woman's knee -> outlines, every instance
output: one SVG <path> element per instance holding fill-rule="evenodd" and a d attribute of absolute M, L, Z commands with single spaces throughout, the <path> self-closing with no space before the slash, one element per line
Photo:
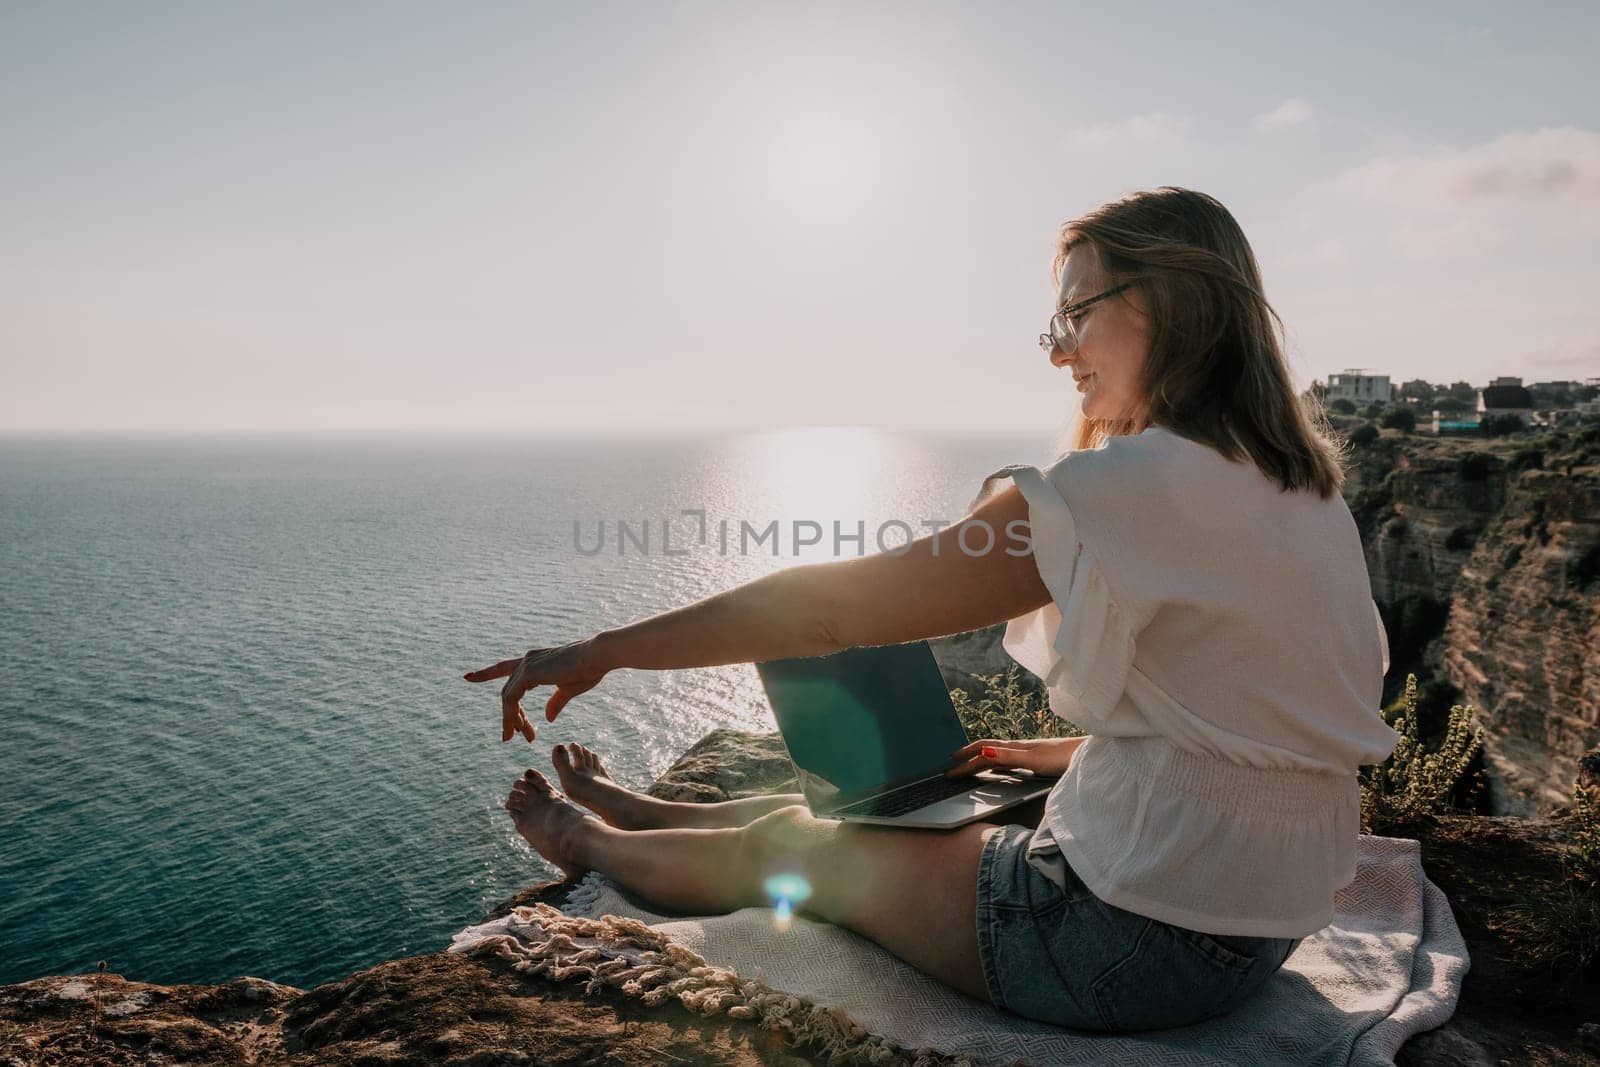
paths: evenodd
<path fill-rule="evenodd" d="M 753 819 L 742 828 L 740 841 L 742 855 L 764 867 L 775 861 L 803 860 L 823 844 L 838 825 L 836 821 L 817 819 L 804 803 L 777 808 Z"/>

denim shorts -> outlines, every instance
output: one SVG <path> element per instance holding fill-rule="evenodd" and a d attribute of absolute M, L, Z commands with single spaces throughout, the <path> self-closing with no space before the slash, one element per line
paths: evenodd
<path fill-rule="evenodd" d="M 1100 901 L 1069 868 L 1065 890 L 1026 861 L 1027 850 L 1035 828 L 1006 823 L 986 835 L 979 866 L 977 929 L 981 964 L 991 1001 L 1008 1012 L 1043 1022 L 1095 1031 L 1140 1031 L 1186 1025 L 1226 1013 L 1256 994 L 1302 939 L 1207 934 L 1142 916 Z"/>

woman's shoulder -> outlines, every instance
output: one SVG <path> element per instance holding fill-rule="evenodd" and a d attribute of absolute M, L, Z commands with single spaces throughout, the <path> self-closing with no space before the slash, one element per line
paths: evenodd
<path fill-rule="evenodd" d="M 1050 468 L 1049 476 L 1070 504 L 1074 496 L 1085 505 L 1098 508 L 1112 506 L 1135 512 L 1143 506 L 1164 506 L 1168 501 L 1171 488 L 1194 478 L 1197 465 L 1207 461 L 1196 453 L 1210 448 L 1161 427 L 1150 427 L 1140 434 L 1111 436 L 1097 447 L 1070 451 L 1060 456 Z"/>

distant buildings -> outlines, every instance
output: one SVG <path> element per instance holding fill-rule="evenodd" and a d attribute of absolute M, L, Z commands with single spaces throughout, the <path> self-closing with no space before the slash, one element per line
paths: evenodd
<path fill-rule="evenodd" d="M 1393 386 L 1388 375 L 1370 373 L 1358 368 L 1350 368 L 1328 376 L 1327 383 L 1313 382 L 1312 393 L 1322 404 L 1345 400 L 1359 410 L 1373 404 L 1396 405 L 1413 410 L 1422 429 L 1428 425 L 1427 409 L 1431 408 L 1431 428 L 1435 434 L 1477 433 L 1485 422 L 1513 417 L 1524 427 L 1554 427 L 1600 414 L 1600 377 L 1534 382 L 1525 387 L 1521 377 L 1497 376 L 1488 385 L 1475 389 L 1467 380 L 1438 385 L 1423 379 L 1408 380 L 1398 387 Z"/>
<path fill-rule="evenodd" d="M 1388 404 L 1393 394 L 1389 376 L 1362 373 L 1359 369 L 1348 369 L 1343 372 L 1330 375 L 1324 400 L 1346 399 L 1359 405 L 1374 403 Z"/>
<path fill-rule="evenodd" d="M 1525 427 L 1532 422 L 1535 405 L 1531 392 L 1523 386 L 1521 377 L 1498 377 L 1489 385 L 1479 390 L 1477 408 L 1478 418 L 1480 422 L 1492 417 L 1510 415 L 1517 417 Z"/>

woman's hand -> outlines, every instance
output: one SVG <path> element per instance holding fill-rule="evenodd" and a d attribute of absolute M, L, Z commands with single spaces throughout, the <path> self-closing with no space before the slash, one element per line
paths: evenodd
<path fill-rule="evenodd" d="M 1065 773 L 1077 749 L 1088 740 L 1087 735 L 1067 738 L 1008 740 L 983 739 L 971 742 L 952 753 L 952 758 L 966 761 L 945 772 L 945 776 L 953 778 L 971 775 L 986 769 L 1027 769 L 1037 774 L 1058 776 Z"/>
<path fill-rule="evenodd" d="M 477 683 L 499 678 L 509 678 L 501 692 L 503 719 L 503 743 L 519 732 L 531 743 L 536 732 L 524 714 L 520 699 L 526 692 L 540 685 L 552 684 L 557 687 L 548 700 L 545 712 L 547 722 L 553 721 L 569 700 L 593 688 L 609 670 L 598 665 L 594 650 L 594 638 L 589 638 L 556 647 L 533 649 L 520 658 L 504 660 L 491 666 L 464 674 L 466 681 Z"/>

